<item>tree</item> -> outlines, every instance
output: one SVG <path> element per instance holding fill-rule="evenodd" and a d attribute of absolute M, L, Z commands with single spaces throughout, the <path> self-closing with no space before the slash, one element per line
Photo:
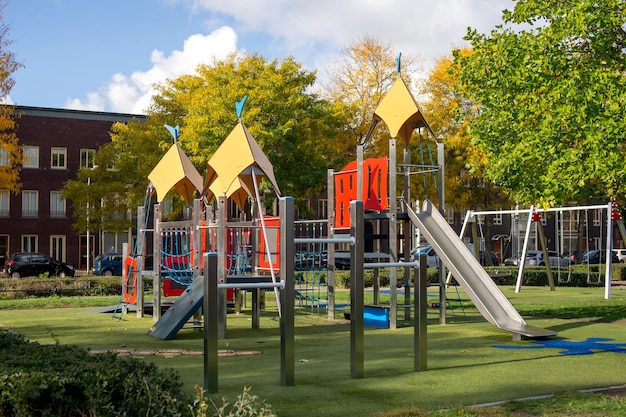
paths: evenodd
<path fill-rule="evenodd" d="M 77 179 L 68 181 L 64 187 L 64 198 L 71 200 L 74 207 L 74 220 L 73 227 L 78 233 L 87 230 L 87 221 L 91 230 L 103 230 L 111 232 L 123 232 L 136 225 L 128 214 L 129 210 L 134 214 L 138 206 L 144 205 L 148 183 L 148 175 L 171 144 L 171 135 L 163 128 L 163 124 L 157 125 L 159 119 L 150 119 L 146 121 L 134 120 L 127 123 L 115 123 L 111 130 L 112 141 L 102 146 L 95 155 L 95 165 L 92 169 L 84 168 L 77 173 Z"/>
<path fill-rule="evenodd" d="M 375 109 L 398 76 L 396 62 L 398 54 L 393 49 L 391 45 L 383 43 L 369 36 L 365 36 L 360 40 L 348 45 L 341 56 L 328 69 L 328 82 L 324 88 L 325 94 L 330 100 L 344 104 L 349 112 L 349 130 L 350 136 L 347 149 L 353 160 L 357 145 L 363 145 L 366 156 L 378 157 L 388 154 L 388 144 L 389 134 L 382 129 L 378 129 L 367 142 L 367 136 Z M 410 84 L 412 75 L 416 69 L 416 58 L 402 55 L 401 68 L 404 80 Z"/>
<path fill-rule="evenodd" d="M 0 108 L 0 189 L 7 190 L 11 192 L 16 193 L 20 190 L 21 186 L 19 179 L 20 168 L 22 164 L 22 149 L 15 133 L 16 123 L 16 117 L 14 114 L 14 106 L 2 105 Z M 9 50 L 12 42 L 8 37 L 9 28 L 4 22 L 4 3 L 0 3 L 0 100 L 4 101 L 9 95 L 15 83 L 12 74 L 17 70 L 24 65 L 17 61 L 14 53 Z"/>
<path fill-rule="evenodd" d="M 304 198 L 317 196 L 325 187 L 328 168 L 345 163 L 345 156 L 333 151 L 334 142 L 343 134 L 342 129 L 346 122 L 345 113 L 342 107 L 322 99 L 311 92 L 315 79 L 315 74 L 305 70 L 291 58 L 269 62 L 260 55 L 244 55 L 234 54 L 224 60 L 208 65 L 201 65 L 195 74 L 181 77 L 160 86 L 151 109 L 151 115 L 170 115 L 181 128 L 180 144 L 194 164 L 204 173 L 207 161 L 237 123 L 234 103 L 248 95 L 242 117 L 243 121 L 273 165 L 276 178 L 283 194 L 295 196 L 297 202 L 302 202 Z"/>
<path fill-rule="evenodd" d="M 470 41 L 474 50 L 473 55 L 463 56 L 457 52 L 455 60 L 461 67 L 461 79 L 469 98 L 481 104 L 480 113 L 471 123 L 471 132 L 476 143 L 489 157 L 484 175 L 508 190 L 513 198 L 523 204 L 562 205 L 575 201 L 599 200 L 608 198 L 623 200 L 626 192 L 626 173 L 624 141 L 626 126 L 626 78 L 625 44 L 626 4 L 621 0 L 604 0 L 592 2 L 585 0 L 559 1 L 519 0 L 512 11 L 503 11 L 504 25 L 499 26 L 487 36 L 470 29 L 465 39 Z"/>
<path fill-rule="evenodd" d="M 342 108 L 319 98 L 309 91 L 315 80 L 314 73 L 306 71 L 291 58 L 269 62 L 258 54 L 250 56 L 234 54 L 224 60 L 199 66 L 196 73 L 179 77 L 157 86 L 157 92 L 145 121 L 114 125 L 111 133 L 112 141 L 101 148 L 96 155 L 97 170 L 81 170 L 76 181 L 69 181 L 64 190 L 66 198 L 72 199 L 75 207 L 84 207 L 90 202 L 90 223 L 98 223 L 102 230 L 121 231 L 133 226 L 124 214 L 143 204 L 149 174 L 174 141 L 164 125 L 180 126 L 178 142 L 202 176 L 206 174 L 207 162 L 238 122 L 234 103 L 248 96 L 242 117 L 245 124 L 273 165 L 276 178 L 283 194 L 294 196 L 302 211 L 306 211 L 305 198 L 319 195 L 326 183 L 327 169 L 345 161 L 342 156 L 332 151 L 333 142 L 340 133 L 345 119 Z M 75 210 L 76 230 L 86 230 L 86 212 Z M 175 208 L 182 209 L 183 203 L 173 191 Z M 87 178 L 92 179 L 88 188 Z"/>
<path fill-rule="evenodd" d="M 484 168 L 487 161 L 487 155 L 474 144 L 469 133 L 469 126 L 477 113 L 478 105 L 466 98 L 459 81 L 458 67 L 454 66 L 453 55 L 440 58 L 436 61 L 428 77 L 423 84 L 421 96 L 427 99 L 422 103 L 425 116 L 436 135 L 445 145 L 445 183 L 446 195 L 454 198 L 447 198 L 446 205 L 461 213 L 469 208 L 478 209 L 492 209 L 506 206 L 508 200 L 502 189 L 483 175 Z M 466 48 L 458 51 L 458 56 L 468 56 L 473 52 Z"/>

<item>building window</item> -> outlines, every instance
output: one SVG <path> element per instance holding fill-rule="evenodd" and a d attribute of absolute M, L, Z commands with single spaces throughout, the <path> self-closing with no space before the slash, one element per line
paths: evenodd
<path fill-rule="evenodd" d="M 502 225 L 503 223 L 503 217 L 502 213 L 495 213 L 493 216 L 493 225 Z"/>
<path fill-rule="evenodd" d="M 326 199 L 321 199 L 319 200 L 318 201 L 318 212 L 317 214 L 319 219 L 327 219 L 328 217 L 328 200 Z"/>
<path fill-rule="evenodd" d="M 22 249 L 21 247 L 22 252 L 38 252 L 38 236 L 36 235 L 22 235 Z"/>
<path fill-rule="evenodd" d="M 52 191 L 50 195 L 50 216 L 54 218 L 65 218 L 66 214 L 66 205 L 65 200 L 61 191 Z"/>
<path fill-rule="evenodd" d="M 37 217 L 38 213 L 38 191 L 29 190 L 31 191 L 22 191 L 22 217 L 32 218 Z"/>
<path fill-rule="evenodd" d="M 81 170 L 82 168 L 91 169 L 95 167 L 95 150 L 93 149 L 81 149 L 80 152 L 80 166 Z"/>
<path fill-rule="evenodd" d="M 0 166 L 8 166 L 9 164 L 9 153 L 5 148 L 1 147 L 0 148 Z"/>
<path fill-rule="evenodd" d="M 39 146 L 23 146 L 23 168 L 39 168 Z"/>
<path fill-rule="evenodd" d="M 51 167 L 54 169 L 66 169 L 66 157 L 67 149 L 63 148 L 53 147 L 51 150 Z"/>
<path fill-rule="evenodd" d="M 50 235 L 50 256 L 55 259 L 65 263 L 67 257 L 65 256 L 66 250 L 66 235 Z"/>
<path fill-rule="evenodd" d="M 2 235 L 0 235 L 0 264 L 3 268 L 4 267 L 4 263 L 7 259 L 9 253 L 9 235 L 5 234 Z M 1 257 L 3 256 L 4 258 Z"/>
<path fill-rule="evenodd" d="M 0 190 L 0 217 L 9 217 L 10 211 L 10 194 L 8 190 Z"/>

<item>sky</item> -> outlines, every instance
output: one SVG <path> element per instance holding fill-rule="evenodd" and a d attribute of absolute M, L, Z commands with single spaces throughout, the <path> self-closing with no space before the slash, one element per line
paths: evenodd
<path fill-rule="evenodd" d="M 197 65 L 210 63 L 236 51 L 259 54 L 270 60 L 292 57 L 308 70 L 317 71 L 318 79 L 323 81 L 326 69 L 352 44 L 367 36 L 392 46 L 398 54 L 415 56 L 427 71 L 435 60 L 450 53 L 453 47 L 465 45 L 463 38 L 469 27 L 487 34 L 501 23 L 502 10 L 514 8 L 512 0 L 181 0 L 0 0 L 5 3 L 4 20 L 9 29 L 7 36 L 13 42 L 9 47 L 24 66 L 13 74 L 16 84 L 5 101 L 17 105 L 138 114 L 144 114 L 153 94 L 153 85 L 186 74 L 193 74 Z"/>

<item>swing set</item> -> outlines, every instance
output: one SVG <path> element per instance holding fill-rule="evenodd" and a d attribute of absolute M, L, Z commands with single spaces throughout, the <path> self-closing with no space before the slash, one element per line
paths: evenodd
<path fill-rule="evenodd" d="M 614 227 L 617 226 L 622 239 L 626 243 L 626 233 L 623 220 L 615 203 L 611 202 L 605 205 L 598 205 L 563 207 L 543 209 L 532 206 L 527 209 L 501 210 L 495 211 L 478 211 L 468 210 L 460 235 L 464 236 L 468 224 L 475 224 L 475 218 L 487 215 L 512 215 L 526 222 L 523 238 L 522 249 L 519 253 L 519 267 L 516 284 L 516 293 L 521 292 L 522 280 L 527 256 L 531 240 L 534 240 L 535 247 L 543 251 L 546 269 L 551 290 L 555 290 L 552 268 L 556 266 L 558 283 L 570 283 L 572 266 L 578 259 L 578 254 L 584 249 L 588 255 L 592 249 L 598 251 L 599 259 L 598 263 L 605 266 L 597 269 L 597 276 L 592 269 L 588 258 L 586 263 L 584 254 L 582 259 L 587 265 L 587 283 L 591 285 L 600 285 L 604 278 L 605 288 L 605 299 L 609 299 L 611 292 L 611 277 L 612 255 L 614 236 Z M 549 260 L 548 245 L 542 221 L 542 214 L 553 213 L 555 218 L 554 250 L 558 253 L 566 253 L 570 255 L 566 275 L 560 260 Z M 597 229 L 597 237 L 592 237 L 590 223 Z M 511 221 L 512 228 L 520 223 Z M 521 232 L 514 235 L 521 236 Z"/>

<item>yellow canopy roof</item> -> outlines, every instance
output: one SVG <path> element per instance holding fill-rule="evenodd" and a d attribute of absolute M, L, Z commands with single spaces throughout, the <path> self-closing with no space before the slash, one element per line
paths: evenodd
<path fill-rule="evenodd" d="M 245 203 L 245 195 L 253 196 L 254 187 L 252 175 L 255 175 L 257 183 L 264 174 L 272 185 L 276 193 L 280 196 L 280 191 L 275 178 L 272 165 L 244 124 L 241 119 L 235 127 L 209 160 L 207 176 L 204 184 L 203 193 L 209 202 L 216 196 L 225 195 L 233 198 L 241 209 Z"/>
<path fill-rule="evenodd" d="M 406 145 L 413 130 L 424 127 L 430 128 L 403 79 L 398 77 L 388 92 L 381 101 L 375 111 L 375 116 L 384 121 L 392 137 L 401 137 Z"/>
<path fill-rule="evenodd" d="M 166 195 L 172 187 L 176 188 L 180 193 L 188 204 L 192 204 L 194 192 L 202 190 L 203 181 L 201 176 L 186 155 L 179 146 L 178 143 L 174 143 L 148 176 L 156 191 L 158 202 L 162 202 Z"/>

